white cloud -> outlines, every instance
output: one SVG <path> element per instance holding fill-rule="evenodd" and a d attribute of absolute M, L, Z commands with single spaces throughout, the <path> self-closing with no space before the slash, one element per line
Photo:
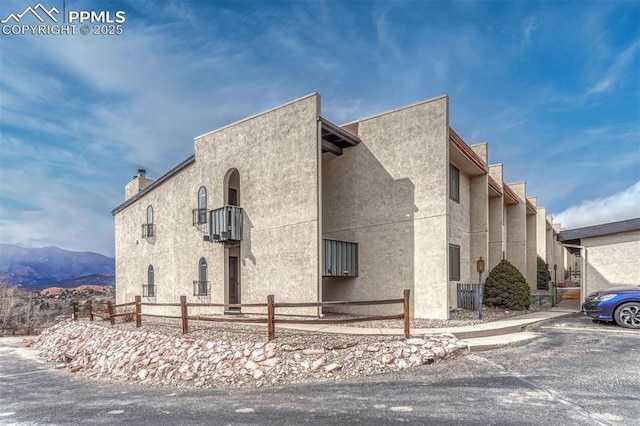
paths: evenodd
<path fill-rule="evenodd" d="M 581 18 L 565 22 L 566 9 L 546 8 L 494 16 L 481 2 L 441 4 L 425 2 L 425 7 L 384 2 L 375 5 L 329 2 L 293 2 L 289 9 L 276 2 L 261 2 L 247 7 L 205 6 L 203 2 L 137 0 L 127 3 L 126 33 L 121 37 L 4 37 L 0 66 L 0 240 L 36 245 L 51 244 L 111 253 L 114 235 L 110 210 L 123 200 L 123 186 L 137 167 L 144 167 L 154 179 L 192 153 L 193 137 L 316 90 L 323 94 L 323 116 L 339 124 L 446 93 L 451 96 L 451 123 L 469 142 L 490 141 L 491 162 L 504 162 L 508 180 L 525 180 L 542 203 L 557 210 L 591 196 L 587 190 L 603 194 L 603 184 L 616 189 L 638 161 L 637 93 L 619 92 L 638 58 L 639 42 L 627 37 L 611 45 L 603 35 L 601 45 L 609 47 L 592 62 L 586 61 L 579 34 L 559 25 L 596 31 Z M 596 12 L 598 34 L 617 33 L 609 17 Z M 572 62 L 581 71 L 567 83 L 562 72 L 548 76 L 545 69 L 573 71 Z M 3 10 L 24 10 L 23 1 L 3 0 Z M 590 94 L 622 93 L 594 102 L 596 96 L 583 96 L 591 88 Z M 571 176 L 567 175 L 566 163 L 560 158 L 571 158 Z M 557 54 L 574 50 L 578 55 L 565 58 Z M 602 178 L 612 165 L 618 174 Z M 527 57 L 531 62 L 515 61 Z"/>
<path fill-rule="evenodd" d="M 530 16 L 525 18 L 523 22 L 523 29 L 522 27 L 523 35 L 523 43 L 528 44 L 531 40 L 533 34 L 535 30 L 539 28 L 541 24 L 539 18 L 535 16 Z"/>
<path fill-rule="evenodd" d="M 640 48 L 640 40 L 636 40 L 616 57 L 613 63 L 606 72 L 584 95 L 587 96 L 604 92 L 611 90 L 623 76 L 625 70 L 635 55 L 636 51 Z"/>
<path fill-rule="evenodd" d="M 633 218 L 640 217 L 640 180 L 637 183 L 625 190 L 608 197 L 590 200 L 586 200 L 557 214 L 553 214 L 555 223 L 561 223 L 562 227 L 568 229 L 613 222 Z"/>

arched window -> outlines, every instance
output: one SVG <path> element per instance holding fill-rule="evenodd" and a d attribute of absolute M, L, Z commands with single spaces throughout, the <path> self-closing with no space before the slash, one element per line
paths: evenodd
<path fill-rule="evenodd" d="M 153 237 L 155 236 L 155 232 L 153 218 L 153 208 L 150 204 L 147 208 L 146 217 L 146 224 L 143 224 L 143 238 L 148 238 Z"/>
<path fill-rule="evenodd" d="M 149 265 L 148 267 L 147 274 L 147 284 L 143 290 L 143 295 L 146 297 L 155 297 L 155 292 L 154 273 L 154 269 L 153 265 Z"/>
<path fill-rule="evenodd" d="M 198 290 L 197 288 L 198 295 L 208 295 L 208 290 L 209 290 L 208 286 L 207 271 L 207 263 L 204 257 L 199 260 L 198 275 Z"/>
<path fill-rule="evenodd" d="M 207 223 L 207 193 L 206 188 L 203 186 L 199 188 L 198 195 L 198 217 L 197 215 L 198 224 L 203 224 Z"/>
<path fill-rule="evenodd" d="M 237 169 L 231 169 L 226 172 L 223 184 L 224 184 L 225 196 L 225 204 L 233 206 L 240 206 L 240 177 L 239 173 Z"/>

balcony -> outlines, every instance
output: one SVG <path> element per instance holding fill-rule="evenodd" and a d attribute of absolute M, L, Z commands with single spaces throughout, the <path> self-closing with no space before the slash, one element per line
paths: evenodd
<path fill-rule="evenodd" d="M 143 297 L 150 298 L 156 297 L 156 289 L 155 285 L 142 285 L 142 293 Z"/>
<path fill-rule="evenodd" d="M 323 239 L 323 277 L 358 277 L 358 244 L 351 242 Z"/>
<path fill-rule="evenodd" d="M 193 226 L 197 228 L 201 232 L 206 235 L 209 233 L 208 226 L 208 219 L 210 211 L 205 208 L 196 208 L 192 210 L 192 222 Z"/>
<path fill-rule="evenodd" d="M 209 281 L 204 281 L 194 280 L 193 283 L 193 295 L 196 296 L 200 297 L 204 296 L 208 296 L 210 295 L 211 287 L 211 282 Z"/>
<path fill-rule="evenodd" d="M 197 208 L 192 210 L 193 224 L 193 226 L 204 225 L 202 224 L 207 224 L 208 220 L 208 215 L 209 211 L 205 208 Z"/>
<path fill-rule="evenodd" d="M 238 242 L 242 240 L 243 234 L 243 209 L 236 206 L 226 206 L 210 211 L 210 241 L 221 243 L 230 242 Z"/>
<path fill-rule="evenodd" d="M 142 224 L 142 238 L 148 239 L 151 238 L 155 237 L 155 228 L 154 224 Z"/>

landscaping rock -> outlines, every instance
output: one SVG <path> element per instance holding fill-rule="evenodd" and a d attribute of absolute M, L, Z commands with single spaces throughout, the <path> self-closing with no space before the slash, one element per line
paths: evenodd
<path fill-rule="evenodd" d="M 111 379 L 174 387 L 209 387 L 218 388 L 271 386 L 314 381 L 332 381 L 417 367 L 455 356 L 465 350 L 465 345 L 452 335 L 428 335 L 406 339 L 391 337 L 291 333 L 271 342 L 259 341 L 223 340 L 233 335 L 232 326 L 198 333 L 198 337 L 170 335 L 152 331 L 133 328 L 120 328 L 101 323 L 65 321 L 44 331 L 33 344 L 47 360 L 65 362 L 64 367 L 69 371 L 97 379 Z M 256 338 L 257 333 L 244 332 L 238 335 Z"/>

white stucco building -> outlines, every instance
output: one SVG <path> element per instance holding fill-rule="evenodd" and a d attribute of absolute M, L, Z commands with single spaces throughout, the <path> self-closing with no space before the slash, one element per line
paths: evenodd
<path fill-rule="evenodd" d="M 449 97 L 442 96 L 338 126 L 322 118 L 320 94 L 315 93 L 195 138 L 193 155 L 153 182 L 141 170 L 126 187 L 124 202 L 112 211 L 115 219 L 117 303 L 128 301 L 141 294 L 159 303 L 177 301 L 180 295 L 217 303 L 262 303 L 270 293 L 280 301 L 370 300 L 400 298 L 404 289 L 411 289 L 411 315 L 420 318 L 447 318 L 451 308 L 457 307 L 455 283 L 477 281 L 476 260 L 482 256 L 490 268 L 505 257 L 518 267 L 535 290 L 535 268 L 540 222 L 535 203 L 527 198 L 525 183 L 504 184 L 502 165 L 488 165 L 488 143 L 469 146 L 449 125 Z M 383 313 L 389 307 L 384 306 L 360 308 L 360 312 Z M 313 315 L 320 313 L 312 307 L 295 312 Z"/>

